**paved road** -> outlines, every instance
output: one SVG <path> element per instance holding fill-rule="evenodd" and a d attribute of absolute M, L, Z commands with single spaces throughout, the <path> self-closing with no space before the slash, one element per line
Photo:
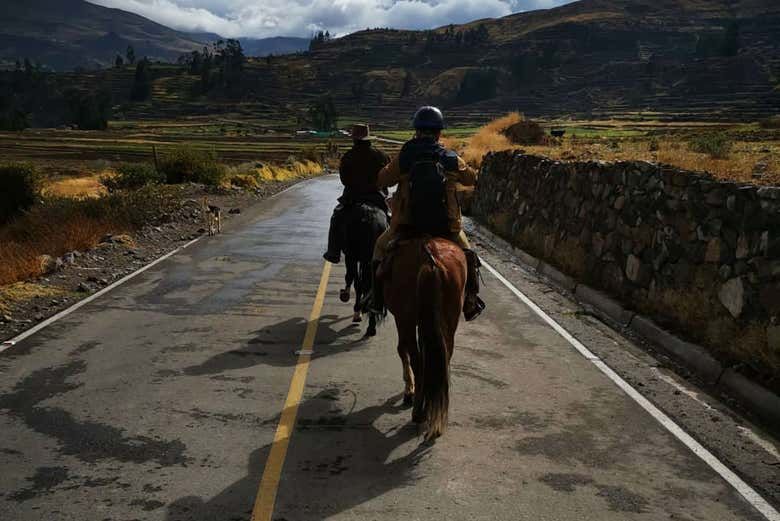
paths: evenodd
<path fill-rule="evenodd" d="M 320 257 L 331 205 L 339 190 L 336 178 L 329 177 L 302 184 L 267 202 L 246 218 L 251 222 L 217 237 L 204 240 L 0 355 L 0 520 L 242 520 L 250 517 L 294 372 L 323 269 Z M 423 447 L 407 411 L 399 407 L 402 379 L 391 320 L 372 341 L 361 341 L 362 330 L 349 322 L 350 309 L 336 299 L 344 268 L 333 267 L 311 362 L 280 479 L 273 519 L 290 521 L 331 519 L 346 520 L 764 520 L 737 492 L 526 307 L 494 277 L 486 276 L 485 298 L 491 309 L 480 321 L 462 326 L 452 367 L 453 387 L 450 430 L 434 447 Z"/>

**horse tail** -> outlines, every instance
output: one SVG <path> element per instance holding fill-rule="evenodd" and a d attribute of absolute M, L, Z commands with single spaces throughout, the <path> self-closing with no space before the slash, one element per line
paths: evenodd
<path fill-rule="evenodd" d="M 418 342 L 420 347 L 423 369 L 422 393 L 427 425 L 426 440 L 432 440 L 444 433 L 448 419 L 449 397 L 449 386 L 450 382 L 448 356 L 444 330 L 445 325 L 442 318 L 443 271 L 434 261 L 431 265 L 423 266 L 418 277 Z"/>

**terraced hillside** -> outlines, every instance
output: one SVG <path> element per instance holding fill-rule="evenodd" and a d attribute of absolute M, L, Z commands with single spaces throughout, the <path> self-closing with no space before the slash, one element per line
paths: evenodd
<path fill-rule="evenodd" d="M 780 5 L 774 0 L 583 0 L 562 7 L 425 31 L 370 30 L 319 43 L 308 53 L 248 60 L 239 95 L 230 99 L 192 94 L 198 78 L 177 65 L 156 65 L 154 94 L 150 103 L 126 104 L 133 73 L 126 69 L 65 76 L 68 85 L 111 85 L 122 117 L 168 119 L 182 115 L 230 114 L 267 122 L 269 127 L 295 125 L 305 119 L 307 106 L 318 96 L 332 95 L 343 120 L 366 119 L 392 127 L 405 123 L 414 107 L 422 103 L 436 103 L 446 108 L 454 123 L 465 126 L 480 123 L 514 109 L 532 116 L 630 120 L 755 120 L 780 112 Z"/>

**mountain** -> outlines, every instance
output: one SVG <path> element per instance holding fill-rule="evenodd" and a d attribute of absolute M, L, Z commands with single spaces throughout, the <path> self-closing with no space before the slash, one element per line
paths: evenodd
<path fill-rule="evenodd" d="M 264 57 L 270 55 L 277 55 L 292 54 L 307 51 L 310 43 L 310 38 L 286 37 L 271 37 L 262 39 L 246 38 L 239 38 L 246 55 L 249 56 Z"/>
<path fill-rule="evenodd" d="M 240 37 L 239 40 L 246 56 L 253 57 L 265 57 L 271 55 L 277 55 L 292 54 L 308 50 L 310 42 L 310 38 L 288 37 L 280 37 L 258 38 Z M 225 40 L 226 38 L 214 33 L 204 33 L 188 33 L 189 36 L 196 41 L 208 44 L 221 40 Z"/>
<path fill-rule="evenodd" d="M 240 111 L 250 117 L 291 121 L 306 117 L 308 107 L 320 96 L 330 95 L 343 118 L 407 125 L 409 116 L 417 105 L 432 103 L 444 107 L 453 123 L 472 125 L 513 109 L 532 116 L 643 119 L 757 120 L 780 112 L 780 3 L 776 0 L 583 0 L 560 7 L 442 27 L 430 31 L 368 30 L 329 40 L 315 40 L 310 51 L 247 60 L 240 80 L 228 89 L 216 87 L 204 94 L 201 74 L 175 66 L 155 67 L 152 102 L 141 104 L 126 103 L 122 112 L 129 117 L 160 117 Z M 44 19 L 87 20 L 76 25 L 45 24 L 12 0 L 15 19 L 7 17 L 7 0 L 0 0 L 0 35 L 13 28 L 20 41 L 34 40 L 42 57 L 67 45 L 77 47 L 66 56 L 92 56 L 93 49 L 113 49 L 103 54 L 109 60 L 115 49 L 131 39 L 138 50 L 144 42 L 157 45 L 159 55 L 173 59 L 183 50 L 200 49 L 212 35 L 183 35 L 121 11 L 107 10 L 119 21 L 133 16 L 134 24 L 102 23 L 100 31 L 87 21 L 96 17 L 55 15 L 91 5 L 77 0 L 26 0 L 24 6 L 52 4 Z M 90 90 L 96 85 L 111 85 L 116 103 L 128 102 L 132 70 L 111 69 L 88 74 L 57 75 L 62 84 Z M 262 55 L 266 49 L 244 39 L 247 55 Z M 17 39 L 0 36 L 0 50 L 16 44 Z M 152 29 L 169 36 L 151 38 Z"/>
<path fill-rule="evenodd" d="M 8 62 L 26 58 L 57 70 L 69 69 L 76 67 L 96 68 L 113 64 L 117 54 L 124 55 L 128 45 L 133 45 L 137 57 L 172 61 L 185 52 L 199 49 L 203 46 L 186 35 L 137 15 L 117 9 L 106 8 L 81 0 L 1 0 L 0 5 L 0 60 Z"/>
<path fill-rule="evenodd" d="M 510 109 L 538 115 L 571 114 L 588 117 L 610 117 L 614 115 L 653 117 L 657 111 L 671 118 L 755 118 L 780 111 L 780 3 L 775 0 L 584 0 L 556 8 L 517 14 L 422 32 L 389 30 L 363 31 L 329 41 L 317 42 L 309 54 L 277 59 L 259 74 L 264 87 L 254 89 L 270 99 L 310 99 L 312 94 L 330 92 L 342 110 L 385 115 L 407 113 L 415 103 L 437 103 L 465 118 L 470 114 L 481 117 Z"/>

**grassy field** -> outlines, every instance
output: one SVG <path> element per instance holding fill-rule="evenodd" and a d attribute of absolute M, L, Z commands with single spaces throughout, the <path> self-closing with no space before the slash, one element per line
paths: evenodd
<path fill-rule="evenodd" d="M 334 167 L 340 153 L 350 147 L 349 139 L 342 136 L 325 139 L 296 134 L 292 123 L 279 127 L 279 121 L 237 113 L 217 116 L 197 116 L 166 120 L 112 121 L 108 131 L 77 131 L 58 129 L 38 129 L 12 133 L 0 133 L 0 155 L 7 161 L 34 161 L 52 180 L 51 193 L 61 195 L 98 190 L 98 177 L 113 164 L 130 161 L 153 162 L 155 150 L 159 157 L 178 147 L 215 151 L 221 162 L 231 165 L 251 163 L 282 163 L 291 158 L 329 160 Z M 762 129 L 757 123 L 729 124 L 718 123 L 605 120 L 599 121 L 552 120 L 539 122 L 546 131 L 558 129 L 567 131 L 564 138 L 541 145 L 518 146 L 527 152 L 564 160 L 625 160 L 638 159 L 671 164 L 691 170 L 707 171 L 721 178 L 766 184 L 780 184 L 780 130 Z M 487 151 L 518 148 L 501 134 L 502 127 L 518 119 L 518 115 L 497 120 L 483 127 L 475 126 L 456 127 L 445 130 L 446 143 L 459 151 L 475 166 Z M 688 143 L 694 137 L 714 133 L 726 134 L 732 147 L 725 157 L 715 158 L 692 150 Z M 380 121 L 375 132 L 380 137 L 398 141 L 409 140 L 413 132 L 409 129 L 383 129 Z M 390 153 L 397 152 L 400 146 L 379 141 L 376 145 Z M 352 120 L 345 119 L 340 123 L 347 128 Z M 758 169 L 764 173 L 759 179 L 753 175 Z"/>
<path fill-rule="evenodd" d="M 231 114 L 220 117 L 195 117 L 164 121 L 112 121 L 107 131 L 76 131 L 64 129 L 32 129 L 21 132 L 0 132 L 0 156 L 5 161 L 32 162 L 42 170 L 48 180 L 45 191 L 52 195 L 72 196 L 82 194 L 98 194 L 101 190 L 99 178 L 118 164 L 125 162 L 155 162 L 155 152 L 159 160 L 175 149 L 183 148 L 214 151 L 221 162 L 234 167 L 248 164 L 259 165 L 272 164 L 279 165 L 295 160 L 311 160 L 336 166 L 339 155 L 352 145 L 347 137 L 319 138 L 296 134 L 293 129 L 271 130 L 264 119 L 244 118 Z M 389 153 L 398 151 L 397 145 L 380 142 L 379 146 Z"/>
<path fill-rule="evenodd" d="M 522 148 L 525 152 L 561 160 L 594 161 L 643 160 L 672 165 L 689 170 L 707 172 L 719 178 L 740 182 L 773 185 L 780 184 L 780 130 L 763 128 L 757 123 L 724 124 L 720 123 L 685 122 L 674 123 L 650 121 L 633 122 L 619 121 L 538 121 L 548 134 L 551 129 L 566 130 L 562 139 L 548 139 L 546 143 L 531 145 L 515 145 L 501 132 L 508 126 L 521 120 L 522 116 L 515 113 L 496 120 L 480 128 L 457 128 L 446 131 L 445 143 L 460 152 L 469 163 L 477 167 L 487 152 Z M 727 145 L 723 154 L 713 155 L 696 150 L 695 141 L 708 136 L 722 136 Z"/>

